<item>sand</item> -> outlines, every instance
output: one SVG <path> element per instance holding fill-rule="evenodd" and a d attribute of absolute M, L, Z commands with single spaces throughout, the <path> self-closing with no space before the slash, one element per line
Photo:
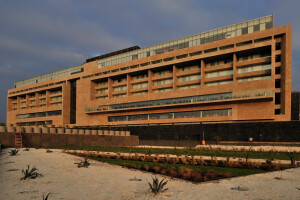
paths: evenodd
<path fill-rule="evenodd" d="M 164 193 L 154 196 L 148 191 L 147 179 L 151 180 L 152 173 L 148 173 L 140 171 L 132 170 L 95 161 L 91 161 L 92 165 L 87 168 L 78 168 L 74 163 L 81 161 L 83 158 L 63 153 L 59 150 L 53 150 L 53 153 L 46 153 L 46 149 L 31 149 L 27 152 L 21 149 L 19 155 L 15 156 L 9 156 L 8 149 L 3 149 L 0 156 L 0 200 L 38 199 L 42 199 L 43 194 L 51 193 L 48 200 L 57 199 L 72 200 L 93 199 L 102 199 L 100 200 L 112 199 L 120 200 L 131 199 L 225 199 L 300 199 L 300 168 L 286 170 L 282 172 L 275 172 L 228 179 L 196 184 L 189 182 L 156 175 L 160 178 L 165 178 L 169 181 L 167 186 L 170 189 Z M 44 176 L 36 179 L 24 180 L 19 180 L 22 177 L 21 170 L 27 167 L 27 165 L 36 166 Z M 239 186 L 248 190 L 246 191 L 231 190 Z M 135 176 L 143 180 L 140 181 L 129 181 Z M 283 177 L 282 181 L 274 178 L 279 177 L 282 173 Z"/>

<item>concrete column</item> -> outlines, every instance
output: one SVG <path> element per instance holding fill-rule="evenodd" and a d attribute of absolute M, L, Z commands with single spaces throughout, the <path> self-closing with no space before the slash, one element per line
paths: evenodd
<path fill-rule="evenodd" d="M 14 126 L 11 126 L 7 127 L 7 132 L 10 133 L 15 133 L 16 132 L 16 128 Z"/>
<path fill-rule="evenodd" d="M 131 96 L 131 92 L 130 91 L 132 87 L 131 81 L 132 79 L 132 75 L 131 77 L 128 73 L 127 75 L 127 80 L 126 78 L 127 82 L 127 96 Z"/>
<path fill-rule="evenodd" d="M 39 127 L 34 127 L 33 129 L 33 133 L 41 133 L 41 128 Z"/>
<path fill-rule="evenodd" d="M 125 136 L 126 135 L 126 131 L 120 131 L 120 136 Z"/>
<path fill-rule="evenodd" d="M 87 135 L 91 135 L 91 130 L 88 130 L 86 129 L 84 134 Z"/>
<path fill-rule="evenodd" d="M 65 134 L 72 134 L 72 129 L 67 128 L 66 130 L 65 128 Z"/>
<path fill-rule="evenodd" d="M 79 130 L 77 129 L 72 129 L 72 134 L 79 134 Z"/>
<path fill-rule="evenodd" d="M 120 136 L 120 131 L 115 131 L 114 134 L 116 136 Z"/>
<path fill-rule="evenodd" d="M 203 59 L 201 61 L 201 86 L 202 88 L 205 84 L 204 82 L 205 80 L 205 63 Z"/>
<path fill-rule="evenodd" d="M 114 135 L 114 131 L 112 130 L 110 130 L 109 133 L 109 135 Z"/>
<path fill-rule="evenodd" d="M 112 85 L 113 80 L 110 78 L 108 78 L 108 98 L 112 98 L 112 94 L 113 90 Z"/>
<path fill-rule="evenodd" d="M 57 133 L 60 134 L 64 134 L 65 133 L 64 128 L 57 128 Z"/>
<path fill-rule="evenodd" d="M 173 67 L 173 91 L 177 91 L 177 68 L 174 64 Z"/>
<path fill-rule="evenodd" d="M 153 72 L 150 70 L 148 70 L 148 93 L 152 93 L 153 92 L 152 88 L 153 84 L 152 78 L 153 76 Z"/>
<path fill-rule="evenodd" d="M 19 126 L 16 127 L 16 132 L 24 132 L 24 128 Z"/>
<path fill-rule="evenodd" d="M 84 129 L 79 129 L 78 134 L 80 135 L 84 135 L 85 133 Z"/>
<path fill-rule="evenodd" d="M 104 135 L 109 135 L 109 131 L 108 130 L 104 130 Z"/>
<path fill-rule="evenodd" d="M 48 134 L 49 132 L 49 128 L 47 127 L 43 127 L 42 130 L 43 135 L 44 134 Z"/>
<path fill-rule="evenodd" d="M 25 127 L 25 133 L 33 133 L 33 128 L 31 127 Z"/>
<path fill-rule="evenodd" d="M 235 52 L 233 55 L 233 83 L 236 84 L 237 84 L 237 78 L 236 80 L 237 70 L 236 65 L 237 61 L 237 57 Z"/>
<path fill-rule="evenodd" d="M 102 130 L 98 130 L 98 135 L 104 135 L 104 131 Z"/>
<path fill-rule="evenodd" d="M 56 130 L 57 132 L 56 128 L 52 127 L 50 128 L 49 129 L 49 133 L 52 134 L 56 134 L 57 133 Z"/>
<path fill-rule="evenodd" d="M 93 135 L 98 135 L 98 130 L 92 130 L 91 133 Z"/>
<path fill-rule="evenodd" d="M 126 131 L 125 134 L 126 136 L 130 136 L 130 131 Z"/>
<path fill-rule="evenodd" d="M 0 126 L 0 133 L 5 133 L 6 131 L 6 127 L 4 126 Z"/>

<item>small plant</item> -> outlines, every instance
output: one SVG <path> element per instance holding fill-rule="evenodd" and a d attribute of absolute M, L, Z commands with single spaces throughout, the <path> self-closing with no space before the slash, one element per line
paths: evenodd
<path fill-rule="evenodd" d="M 24 151 L 29 151 L 31 149 L 27 147 L 27 148 L 24 149 Z"/>
<path fill-rule="evenodd" d="M 153 178 L 152 176 L 152 184 L 148 182 L 149 186 L 149 190 L 156 195 L 159 193 L 166 192 L 164 191 L 168 190 L 168 188 L 164 189 L 164 188 L 166 185 L 168 181 L 164 181 L 164 180 L 163 178 L 160 182 L 159 179 L 156 177 Z"/>
<path fill-rule="evenodd" d="M 33 179 L 38 178 L 36 177 L 41 176 L 43 175 L 37 172 L 38 170 L 35 166 L 30 169 L 28 168 L 30 168 L 29 164 L 26 170 L 23 169 L 22 172 L 22 174 L 25 176 L 20 179 L 23 180 L 24 180 L 28 178 Z"/>
<path fill-rule="evenodd" d="M 87 159 L 89 158 L 84 158 L 84 160 L 79 163 L 74 163 L 77 164 L 78 164 L 78 168 L 83 167 L 89 168 L 88 167 L 90 164 L 89 160 Z"/>
<path fill-rule="evenodd" d="M 10 156 L 14 156 L 18 154 L 19 150 L 17 149 L 13 149 L 9 152 L 10 154 Z"/>
<path fill-rule="evenodd" d="M 295 156 L 294 152 L 288 152 L 288 156 L 289 156 L 291 162 L 291 166 L 293 166 L 294 168 L 295 164 Z"/>
<path fill-rule="evenodd" d="M 49 149 L 48 150 L 47 148 L 46 153 L 52 153 L 53 151 Z"/>
<path fill-rule="evenodd" d="M 48 200 L 48 198 L 50 194 L 49 192 L 46 196 L 45 198 L 43 194 L 43 200 Z"/>

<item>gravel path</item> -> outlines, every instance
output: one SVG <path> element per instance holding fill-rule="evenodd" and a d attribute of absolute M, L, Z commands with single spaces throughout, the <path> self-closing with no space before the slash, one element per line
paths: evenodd
<path fill-rule="evenodd" d="M 281 176 L 281 172 L 275 172 L 264 174 L 260 174 L 218 181 L 196 184 L 189 182 L 156 175 L 160 178 L 165 178 L 170 181 L 167 185 L 169 190 L 155 197 L 148 192 L 148 185 L 146 179 L 151 180 L 152 174 L 128 169 L 99 162 L 93 161 L 89 168 L 77 168 L 74 163 L 81 162 L 82 158 L 67 154 L 61 153 L 61 150 L 53 150 L 53 153 L 46 153 L 46 149 L 31 149 L 27 151 L 20 150 L 19 155 L 15 156 L 8 156 L 9 149 L 4 149 L 0 154 L 0 200 L 6 200 L 33 199 L 42 199 L 43 194 L 45 195 L 51 192 L 48 200 L 57 199 L 72 200 L 87 199 L 91 200 L 98 199 L 104 200 L 109 199 L 115 200 L 136 199 L 237 199 L 300 199 L 300 168 L 287 170 L 282 172 L 283 178 L 281 181 L 274 178 Z M 36 179 L 21 181 L 21 170 L 26 168 L 27 165 L 36 166 L 43 176 Z M 128 181 L 135 176 L 143 181 Z M 247 191 L 231 190 L 239 186 Z"/>

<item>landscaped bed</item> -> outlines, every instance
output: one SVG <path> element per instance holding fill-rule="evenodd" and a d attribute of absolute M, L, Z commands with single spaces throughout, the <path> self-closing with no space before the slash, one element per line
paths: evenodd
<path fill-rule="evenodd" d="M 165 154 L 182 155 L 205 156 L 227 157 L 236 158 L 240 158 L 259 159 L 263 159 L 267 160 L 268 159 L 273 160 L 271 159 L 282 160 L 290 160 L 289 152 L 284 152 L 268 151 L 270 152 L 258 151 L 247 150 L 241 151 L 235 151 L 223 150 L 208 148 L 201 148 L 197 149 L 193 148 L 189 148 L 179 149 L 174 147 L 173 149 L 167 148 L 169 149 L 159 148 L 151 148 L 119 147 L 78 147 L 54 147 L 58 149 L 79 150 L 97 151 L 112 152 L 116 152 L 139 153 L 144 153 L 149 154 L 149 150 L 153 154 Z M 295 160 L 300 161 L 300 152 L 293 152 Z"/>
<path fill-rule="evenodd" d="M 258 161 L 249 161 L 248 157 L 241 159 L 233 159 L 229 157 L 218 158 L 212 154 L 208 157 L 201 157 L 195 153 L 206 152 L 197 150 L 191 151 L 191 149 L 185 150 L 171 149 L 145 149 L 141 152 L 142 149 L 130 148 L 120 148 L 104 147 L 84 148 L 94 150 L 94 151 L 80 150 L 69 150 L 72 149 L 78 149 L 78 147 L 71 147 L 63 151 L 67 153 L 90 158 L 96 160 L 129 168 L 152 172 L 160 174 L 192 181 L 197 182 L 227 178 L 267 172 L 281 170 L 296 166 L 294 153 L 288 154 L 291 160 L 291 164 L 274 163 L 272 158 L 270 158 L 270 154 L 266 154 L 267 158 L 264 162 Z M 183 153 L 188 150 L 189 155 L 182 155 L 179 153 Z M 167 154 L 170 153 L 174 153 L 174 150 L 176 154 Z M 232 152 L 231 152 L 232 155 L 237 155 Z M 100 149 L 103 151 L 95 151 Z M 111 150 L 117 150 L 114 152 Z M 138 153 L 132 153 L 134 152 L 140 152 Z"/>

